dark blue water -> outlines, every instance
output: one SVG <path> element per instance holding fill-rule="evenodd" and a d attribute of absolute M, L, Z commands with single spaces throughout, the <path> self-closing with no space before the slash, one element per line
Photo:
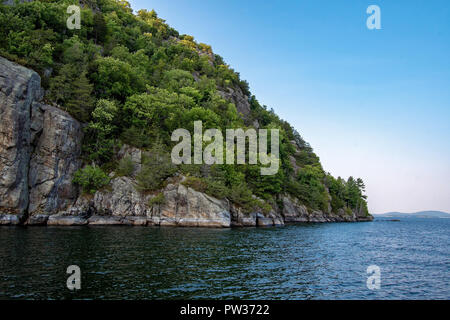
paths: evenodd
<path fill-rule="evenodd" d="M 0 298 L 33 299 L 200 299 L 206 298 L 221 299 L 450 299 L 450 219 L 403 219 L 399 222 L 377 220 L 373 222 L 297 225 L 273 228 L 227 229 L 154 228 L 144 227 L 0 227 Z M 66 288 L 66 267 L 77 264 L 81 269 L 81 290 L 72 292 Z M 366 285 L 368 265 L 378 265 L 381 269 L 381 289 L 369 290 Z"/>

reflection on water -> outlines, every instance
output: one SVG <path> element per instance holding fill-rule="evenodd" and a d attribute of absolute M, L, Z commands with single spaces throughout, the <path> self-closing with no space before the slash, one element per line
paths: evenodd
<path fill-rule="evenodd" d="M 0 227 L 0 298 L 39 299 L 199 299 L 364 299 L 450 299 L 449 274 L 449 233 L 450 221 L 446 219 L 404 219 L 400 222 L 380 221 L 365 223 L 353 223 L 298 225 L 274 228 L 220 229 L 164 228 L 106 226 L 102 227 Z M 70 265 L 79 265 L 82 273 L 81 291 L 72 292 L 66 288 L 66 268 Z M 366 286 L 366 268 L 373 264 L 381 267 L 381 290 L 369 291 Z"/>

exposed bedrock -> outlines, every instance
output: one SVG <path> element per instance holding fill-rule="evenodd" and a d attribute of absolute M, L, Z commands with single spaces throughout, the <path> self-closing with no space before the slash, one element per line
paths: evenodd
<path fill-rule="evenodd" d="M 57 108 L 46 105 L 41 102 L 43 95 L 39 75 L 33 71 L 18 65 L 0 57 L 0 224 L 18 224 L 28 218 L 37 223 L 43 223 L 42 214 L 47 215 L 59 212 L 75 201 L 77 194 L 77 190 L 72 184 L 72 175 L 81 165 L 80 158 L 82 133 L 80 124 L 67 113 Z"/>
<path fill-rule="evenodd" d="M 53 107 L 45 106 L 41 109 L 43 118 L 42 125 L 42 130 L 31 157 L 29 173 L 30 200 L 28 212 L 32 216 L 39 214 L 54 214 L 66 208 L 76 200 L 77 196 L 77 191 L 72 182 L 74 172 L 80 168 L 81 164 L 80 160 L 82 133 L 80 124 L 66 113 L 63 111 Z"/>
<path fill-rule="evenodd" d="M 0 57 L 0 171 L 0 213 L 4 215 L 14 215 L 15 217 L 5 217 L 1 220 L 7 223 L 17 224 L 27 210 L 29 196 L 28 191 L 28 176 L 29 162 L 31 154 L 31 108 L 33 101 L 39 100 L 42 96 L 42 92 L 40 86 L 40 78 L 35 72 L 20 66 Z"/>

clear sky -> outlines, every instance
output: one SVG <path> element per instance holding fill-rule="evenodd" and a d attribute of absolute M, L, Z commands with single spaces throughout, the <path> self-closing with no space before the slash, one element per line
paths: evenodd
<path fill-rule="evenodd" d="M 181 34 L 192 34 L 197 41 L 206 43 L 249 82 L 251 91 L 261 103 L 273 108 L 280 117 L 289 121 L 312 146 L 320 158 L 324 168 L 335 176 L 347 177 L 351 175 L 362 178 L 366 183 L 370 212 L 377 213 L 389 211 L 450 210 L 450 1 L 392 0 L 388 1 L 334 0 L 289 0 L 284 1 L 238 0 L 219 1 L 211 0 L 131 0 L 133 9 L 153 9 Z M 367 7 L 374 4 L 381 8 L 381 30 L 370 30 L 366 27 Z"/>

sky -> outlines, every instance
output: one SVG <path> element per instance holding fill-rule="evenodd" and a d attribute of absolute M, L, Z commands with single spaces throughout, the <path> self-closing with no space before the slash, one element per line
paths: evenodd
<path fill-rule="evenodd" d="M 182 34 L 190 34 L 199 42 L 206 43 L 250 84 L 250 89 L 260 103 L 274 109 L 281 118 L 290 122 L 313 147 L 326 171 L 345 178 L 349 176 L 360 177 L 365 181 L 370 213 L 380 213 L 390 211 L 412 212 L 424 210 L 439 210 L 450 212 L 450 4 L 447 0 L 420 1 L 340 0 L 287 0 L 283 1 L 239 0 L 220 1 L 212 0 L 131 0 L 132 9 L 153 9 L 171 26 Z M 382 29 L 369 30 L 366 25 L 368 5 L 379 5 Z"/>

